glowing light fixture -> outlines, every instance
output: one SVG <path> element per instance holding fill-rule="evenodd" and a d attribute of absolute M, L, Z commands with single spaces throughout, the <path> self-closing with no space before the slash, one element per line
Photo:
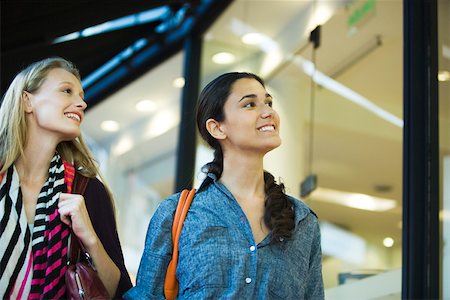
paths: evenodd
<path fill-rule="evenodd" d="M 120 125 L 117 121 L 111 120 L 106 120 L 101 123 L 101 126 L 102 130 L 109 132 L 115 132 L 119 130 L 120 129 Z"/>
<path fill-rule="evenodd" d="M 235 56 L 232 54 L 228 52 L 221 52 L 214 54 L 212 57 L 212 61 L 217 64 L 229 64 L 234 62 L 235 60 Z"/>
<path fill-rule="evenodd" d="M 120 141 L 113 147 L 113 151 L 114 155 L 118 156 L 123 154 L 127 152 L 133 148 L 134 144 L 133 140 L 132 138 L 128 136 L 125 136 L 120 139 Z"/>
<path fill-rule="evenodd" d="M 358 209 L 372 211 L 386 211 L 396 207 L 396 200 L 391 199 L 376 197 L 364 194 L 357 193 L 353 193 L 318 187 L 312 194 L 313 198 L 319 201 L 323 201 L 336 204 Z"/>
<path fill-rule="evenodd" d="M 173 86 L 176 88 L 183 88 L 185 84 L 185 79 L 183 77 L 180 77 L 176 78 L 173 82 Z"/>
<path fill-rule="evenodd" d="M 180 118 L 177 112 L 173 110 L 169 109 L 165 109 L 159 111 L 148 123 L 144 132 L 145 138 L 153 138 L 163 134 L 172 128 L 179 124 Z"/>
<path fill-rule="evenodd" d="M 442 70 L 438 72 L 438 80 L 442 82 L 446 81 L 450 81 L 450 72 L 448 71 Z"/>
<path fill-rule="evenodd" d="M 129 15 L 102 23 L 101 24 L 86 28 L 80 31 L 74 32 L 54 39 L 52 43 L 55 44 L 64 42 L 72 40 L 99 34 L 106 32 L 113 31 L 133 26 L 135 26 L 164 19 L 169 15 L 171 11 L 169 5 L 160 7 L 145 11 L 135 14 Z"/>
<path fill-rule="evenodd" d="M 265 35 L 255 32 L 251 32 L 253 33 L 248 33 L 244 35 L 243 35 L 241 39 L 243 43 L 250 45 L 257 45 L 261 43 L 266 39 Z"/>
<path fill-rule="evenodd" d="M 386 248 L 389 248 L 393 246 L 394 244 L 394 240 L 390 237 L 386 237 L 385 239 L 384 237 L 383 244 Z"/>
<path fill-rule="evenodd" d="M 296 56 L 293 63 L 302 68 L 307 75 L 312 77 L 315 82 L 320 85 L 356 104 L 366 109 L 381 118 L 390 123 L 399 127 L 403 128 L 403 120 L 395 115 L 385 110 L 373 102 L 348 87 L 329 77 L 323 73 L 318 70 L 314 68 L 314 64 L 310 61 L 303 58 L 304 57 Z"/>
<path fill-rule="evenodd" d="M 148 112 L 155 111 L 157 107 L 154 101 L 148 100 L 143 100 L 136 103 L 136 110 L 142 112 Z"/>

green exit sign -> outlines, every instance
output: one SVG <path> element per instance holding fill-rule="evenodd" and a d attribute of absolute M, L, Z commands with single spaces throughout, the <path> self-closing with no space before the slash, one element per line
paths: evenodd
<path fill-rule="evenodd" d="M 352 11 L 347 20 L 347 24 L 351 27 L 356 27 L 362 24 L 364 20 L 365 21 L 371 16 L 375 13 L 376 4 L 376 0 L 366 0 L 361 4 L 359 5 Z"/>

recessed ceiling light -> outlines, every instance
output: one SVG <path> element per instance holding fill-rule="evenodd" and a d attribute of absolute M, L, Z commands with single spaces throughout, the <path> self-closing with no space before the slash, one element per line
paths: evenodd
<path fill-rule="evenodd" d="M 120 127 L 119 123 L 113 120 L 106 120 L 101 123 L 101 128 L 105 131 L 110 132 L 114 132 L 118 131 Z"/>
<path fill-rule="evenodd" d="M 177 88 L 183 88 L 185 84 L 185 80 L 184 77 L 180 77 L 176 78 L 173 82 L 173 86 Z"/>
<path fill-rule="evenodd" d="M 221 64 L 229 64 L 235 61 L 235 56 L 232 54 L 228 52 L 219 52 L 212 56 L 212 60 L 214 63 Z"/>
<path fill-rule="evenodd" d="M 142 112 L 155 111 L 156 109 L 156 105 L 154 101 L 148 100 L 143 100 L 136 103 L 136 110 Z"/>
<path fill-rule="evenodd" d="M 262 43 L 264 40 L 265 36 L 260 33 L 248 33 L 244 35 L 243 35 L 241 39 L 243 43 L 250 45 L 256 45 Z"/>
<path fill-rule="evenodd" d="M 392 247 L 394 244 L 394 240 L 390 237 L 386 237 L 383 241 L 383 245 L 388 248 Z"/>
<path fill-rule="evenodd" d="M 316 199 L 316 200 L 333 203 L 353 208 L 371 211 L 386 211 L 396 207 L 396 200 L 391 199 L 376 197 L 364 194 L 347 192 L 319 187 L 310 194 Z"/>
<path fill-rule="evenodd" d="M 450 72 L 443 70 L 442 70 L 438 72 L 438 80 L 442 82 L 445 81 L 450 81 Z"/>

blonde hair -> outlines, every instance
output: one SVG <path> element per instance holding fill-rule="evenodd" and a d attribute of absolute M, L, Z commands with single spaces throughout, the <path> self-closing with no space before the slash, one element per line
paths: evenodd
<path fill-rule="evenodd" d="M 78 69 L 71 62 L 59 57 L 51 57 L 33 63 L 17 74 L 3 97 L 0 108 L 0 173 L 4 173 L 21 155 L 24 155 L 24 148 L 27 138 L 27 127 L 24 106 L 22 99 L 23 92 L 26 91 L 32 93 L 36 91 L 41 87 L 50 71 L 56 68 L 60 68 L 72 73 L 81 83 L 81 78 Z M 80 134 L 76 139 L 59 143 L 56 150 L 64 160 L 73 164 L 79 173 L 87 177 L 93 178 L 98 175 L 102 180 L 110 196 L 112 196 L 100 173 L 93 157 Z"/>

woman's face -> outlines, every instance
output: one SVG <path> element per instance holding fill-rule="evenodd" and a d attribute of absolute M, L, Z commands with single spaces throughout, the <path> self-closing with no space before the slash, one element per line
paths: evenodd
<path fill-rule="evenodd" d="M 57 137 L 58 141 L 64 141 L 71 140 L 80 135 L 80 125 L 84 117 L 84 111 L 87 105 L 84 100 L 84 92 L 78 79 L 72 73 L 60 68 L 55 68 L 49 72 L 41 87 L 36 91 L 32 93 L 24 92 L 27 99 L 25 101 L 26 111 L 31 118 L 29 124 L 35 127 L 40 134 L 51 134 Z"/>
<path fill-rule="evenodd" d="M 223 141 L 222 147 L 232 147 L 246 151 L 253 151 L 264 154 L 279 146 L 281 142 L 279 134 L 280 119 L 278 114 L 272 107 L 272 97 L 258 81 L 252 78 L 243 78 L 238 80 L 232 85 L 232 89 L 230 94 L 224 105 L 224 112 L 225 118 L 223 122 L 220 122 L 220 127 L 226 137 Z"/>

